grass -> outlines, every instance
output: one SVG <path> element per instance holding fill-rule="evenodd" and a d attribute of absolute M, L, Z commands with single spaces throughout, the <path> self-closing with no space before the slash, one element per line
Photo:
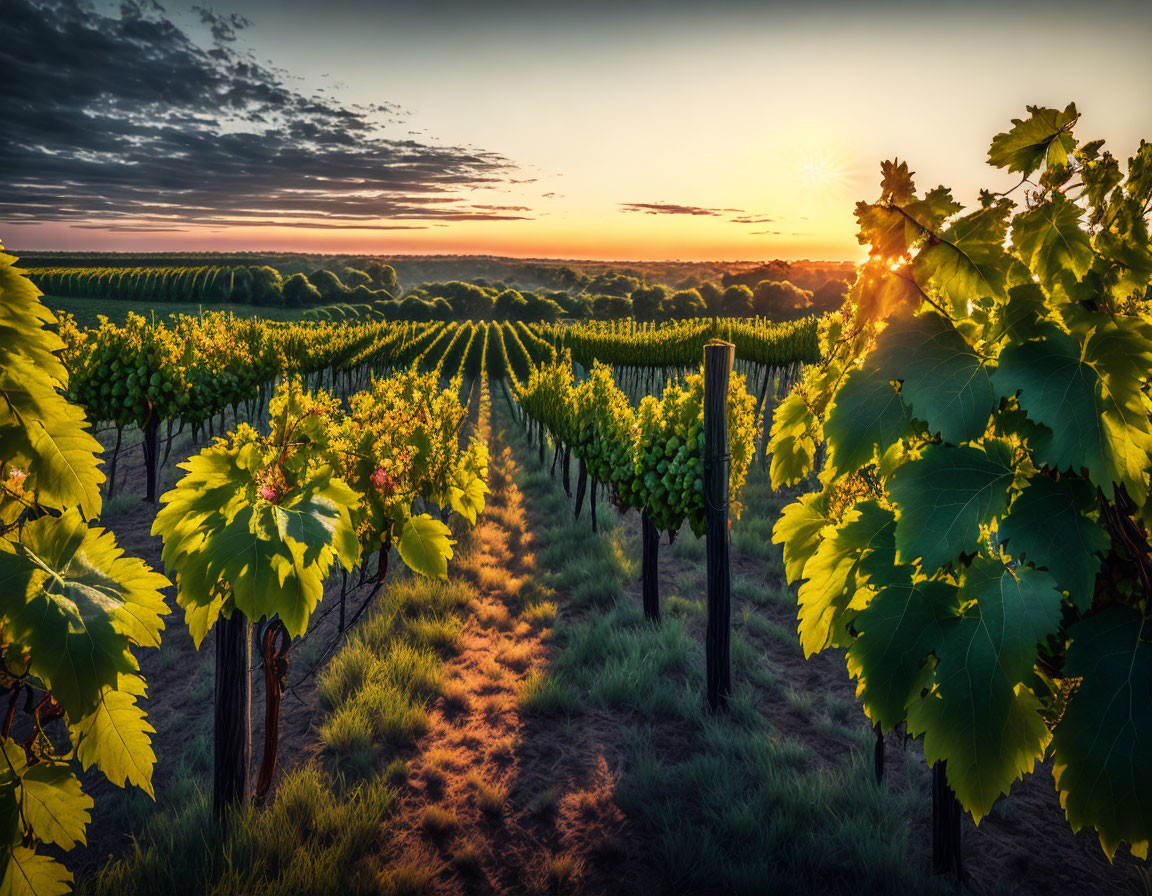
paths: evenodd
<path fill-rule="evenodd" d="M 541 601 L 530 605 L 522 612 L 521 617 L 530 623 L 544 627 L 548 627 L 554 624 L 558 611 L 557 604 L 553 601 Z"/>
<path fill-rule="evenodd" d="M 279 782 L 274 801 L 265 810 L 246 809 L 221 832 L 196 774 L 211 767 L 211 744 L 207 734 L 195 737 L 185 747 L 175 785 L 161 796 L 168 807 L 148 814 L 148 801 L 123 801 L 126 829 L 140 831 L 126 855 L 79 882 L 79 892 L 97 894 L 144 893 L 198 894 L 269 893 L 421 893 L 436 872 L 428 863 L 393 863 L 381 870 L 372 858 L 388 835 L 386 819 L 398 787 L 407 783 L 410 771 L 401 751 L 410 747 L 429 727 L 428 707 L 436 697 L 459 698 L 459 683 L 448 683 L 444 659 L 456 649 L 469 603 L 477 596 L 472 587 L 459 579 L 435 580 L 414 576 L 392 581 L 317 678 L 317 691 L 327 711 L 318 734 L 327 751 L 320 761 L 288 772 Z M 210 663 L 202 663 L 191 691 L 194 700 L 211 700 L 213 682 Z M 424 824 L 444 830 L 455 826 L 454 816 L 427 817 Z"/>
<path fill-rule="evenodd" d="M 665 880 L 649 882 L 653 891 L 748 893 L 780 892 L 875 893 L 943 891 L 909 863 L 905 797 L 874 784 L 870 753 L 852 725 L 852 703 L 824 694 L 818 706 L 813 695 L 777 681 L 761 650 L 764 643 L 798 650 L 795 630 L 760 613 L 795 615 L 795 597 L 784 584 L 779 548 L 771 544 L 771 528 L 781 505 L 758 470 L 751 474 L 744 518 L 733 526 L 734 550 L 763 568 L 732 581 L 736 626 L 730 643 L 735 687 L 726 713 L 710 714 L 704 707 L 702 542 L 683 532 L 670 551 L 682 570 L 666 588 L 662 625 L 647 624 L 635 602 L 624 597 L 621 584 L 628 565 L 617 560 L 621 527 L 597 538 L 585 522 L 535 510 L 556 504 L 559 488 L 532 465 L 516 479 L 537 518 L 534 537 L 538 561 L 563 610 L 554 632 L 559 649 L 550 670 L 533 673 L 522 689 L 521 704 L 534 711 L 555 708 L 557 696 L 626 718 L 623 771 L 614 798 L 646 831 Z M 803 743 L 773 728 L 759 707 L 762 700 L 785 702 L 817 725 L 850 737 L 843 762 L 824 763 Z M 575 869 L 564 856 L 546 859 L 544 888 L 557 893 L 570 884 Z M 549 812 L 560 795 L 546 790 L 533 809 Z"/>
<path fill-rule="evenodd" d="M 209 794 L 197 790 L 185 805 L 156 813 L 144 825 L 125 856 L 106 865 L 96 876 L 79 880 L 78 892 L 114 896 L 125 893 L 209 894 L 213 896 L 241 892 L 308 893 L 312 892 L 375 893 L 377 884 L 360 859 L 379 835 L 380 826 L 393 802 L 395 793 L 381 781 L 364 781 L 348 788 L 313 764 L 292 771 L 280 784 L 276 800 L 266 809 L 247 808 L 222 830 L 212 817 Z"/>
<path fill-rule="evenodd" d="M 575 713 L 579 707 L 577 696 L 573 688 L 557 677 L 545 671 L 539 670 L 529 674 L 522 683 L 519 695 L 519 703 L 521 710 L 530 715 L 540 715 L 544 716 Z"/>
<path fill-rule="evenodd" d="M 421 815 L 421 822 L 424 829 L 434 836 L 443 837 L 456 829 L 460 825 L 454 810 L 434 804 L 426 807 Z"/>
<path fill-rule="evenodd" d="M 473 773 L 468 780 L 475 792 L 476 804 L 484 814 L 495 816 L 503 812 L 507 796 L 507 789 L 489 782 L 477 773 Z"/>

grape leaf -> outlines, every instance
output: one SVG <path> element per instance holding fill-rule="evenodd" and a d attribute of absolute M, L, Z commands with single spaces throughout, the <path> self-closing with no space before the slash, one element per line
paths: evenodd
<path fill-rule="evenodd" d="M 50 856 L 39 854 L 24 846 L 15 845 L 8 848 L 5 865 L 5 872 L 0 884 L 0 896 L 65 896 L 71 891 L 72 875 L 63 864 Z"/>
<path fill-rule="evenodd" d="M 66 762 L 39 761 L 21 773 L 24 813 L 28 824 L 40 840 L 55 844 L 64 849 L 70 849 L 78 843 L 85 844 L 85 829 L 90 820 L 90 810 L 95 802 L 81 790 L 80 783 Z"/>
<path fill-rule="evenodd" d="M 1140 494 L 1145 487 L 1144 476 L 1152 449 L 1152 438 L 1147 425 L 1147 398 L 1130 388 L 1127 395 L 1113 393 L 1089 360 L 1077 339 L 1051 325 L 1041 325 L 1038 340 L 1006 347 L 1000 356 L 998 369 L 992 375 L 993 385 L 1000 394 L 1010 396 L 1019 391 L 1018 403 L 1032 421 L 1045 425 L 1051 433 L 1032 439 L 1037 462 L 1058 470 L 1087 471 L 1094 482 L 1111 495 L 1113 483 L 1126 485 L 1130 494 Z"/>
<path fill-rule="evenodd" d="M 947 582 L 921 580 L 913 582 L 910 576 L 908 582 L 891 585 L 879 591 L 853 619 L 852 624 L 858 634 L 848 651 L 847 657 L 849 672 L 858 679 L 857 694 L 864 704 L 870 717 L 886 732 L 904 720 L 908 703 L 924 684 L 924 662 L 941 641 L 943 621 L 957 614 L 957 587 Z"/>
<path fill-rule="evenodd" d="M 877 340 L 874 357 L 875 363 L 902 381 L 901 396 L 916 418 L 928 424 L 930 431 L 939 432 L 945 441 L 955 443 L 976 439 L 984 433 L 995 403 L 987 367 L 951 322 L 935 311 L 928 311 L 920 315 L 893 320 Z"/>
<path fill-rule="evenodd" d="M 1020 258 L 1046 285 L 1055 284 L 1061 271 L 1069 271 L 1077 278 L 1083 277 L 1091 265 L 1094 255 L 1088 233 L 1081 226 L 1081 209 L 1058 192 L 1053 194 L 1050 200 L 1016 216 L 1013 221 L 1011 235 L 1012 243 Z"/>
<path fill-rule="evenodd" d="M 426 576 L 443 578 L 447 577 L 447 562 L 453 555 L 452 546 L 455 542 L 450 537 L 450 530 L 445 524 L 427 514 L 422 514 L 410 518 L 404 524 L 396 547 L 401 558 L 411 569 Z"/>
<path fill-rule="evenodd" d="M 803 567 L 806 580 L 799 588 L 799 631 L 801 645 L 807 657 L 838 641 L 837 633 L 843 614 L 857 589 L 867 584 L 871 574 L 880 579 L 893 572 L 895 553 L 893 538 L 894 513 L 873 501 L 863 501 L 847 511 L 839 522 L 827 526 L 817 550 Z M 871 565 L 864 565 L 873 553 Z"/>
<path fill-rule="evenodd" d="M 829 407 L 823 429 L 829 451 L 829 464 L 839 471 L 851 471 L 866 465 L 871 461 L 877 448 L 882 452 L 907 433 L 909 426 L 909 412 L 891 382 L 891 374 L 872 364 L 865 368 L 852 370 L 845 378 L 835 395 L 833 404 Z"/>
<path fill-rule="evenodd" d="M 10 639 L 27 647 L 31 654 L 31 673 L 42 679 L 68 713 L 77 716 L 92 710 L 104 685 L 115 684 L 119 676 L 134 673 L 138 667 L 129 649 L 133 642 L 157 647 L 163 624 L 161 617 L 168 610 L 158 590 L 170 584 L 165 577 L 152 571 L 139 559 L 123 557 L 111 533 L 88 527 L 74 507 L 58 518 L 44 516 L 25 524 L 18 544 L 0 538 L 0 591 L 8 597 L 2 612 Z"/>
<path fill-rule="evenodd" d="M 819 545 L 819 534 L 829 522 L 824 506 L 824 497 L 822 493 L 810 492 L 799 497 L 797 501 L 785 507 L 773 529 L 773 543 L 782 543 L 786 575 L 788 582 L 794 582 L 802 578 L 804 566 Z"/>
<path fill-rule="evenodd" d="M 773 488 L 796 484 L 808 476 L 812 471 L 816 447 L 812 434 L 814 423 L 813 416 L 798 390 L 794 390 L 774 409 L 772 431 L 768 446 L 771 457 L 770 473 Z"/>
<path fill-rule="evenodd" d="M 87 429 L 88 423 L 81 408 L 68 402 L 57 390 L 59 384 L 25 358 L 17 356 L 0 369 L 0 433 L 7 431 L 9 440 L 17 437 L 25 455 L 31 458 L 26 486 L 44 506 L 60 509 L 76 505 L 88 519 L 99 515 L 101 503 L 99 487 L 105 478 L 99 467 L 99 454 L 103 449 Z"/>
<path fill-rule="evenodd" d="M 1040 713 L 1041 703 L 1023 681 L 1032 673 L 1038 643 L 1058 628 L 1062 602 L 1051 575 L 1031 568 L 1009 569 L 1000 561 L 978 556 L 961 577 L 960 602 L 974 602 L 962 615 L 942 622 L 933 687 L 926 697 L 912 701 L 908 713 L 909 733 L 924 734 L 924 754 L 929 763 L 947 760 L 948 780 L 962 805 L 979 821 L 1014 780 L 1031 770 L 1042 755 L 1051 735 Z"/>
<path fill-rule="evenodd" d="M 1096 575 L 1100 565 L 1099 552 L 1108 551 L 1110 538 L 1100 525 L 1085 516 L 1096 504 L 1095 491 L 1087 480 L 1065 477 L 1058 481 L 1038 474 L 1032 478 L 1013 502 L 1008 512 L 999 523 L 999 539 L 1013 557 L 1049 570 L 1061 591 L 1067 591 L 1074 605 L 1084 613 L 1092 607 Z"/>
<path fill-rule="evenodd" d="M 1111 858 L 1122 840 L 1146 855 L 1152 826 L 1152 717 L 1147 708 L 1152 705 L 1152 646 L 1142 639 L 1144 621 L 1137 610 L 1112 606 L 1077 623 L 1068 630 L 1071 641 L 1064 670 L 1066 676 L 1082 679 L 1053 735 L 1054 773 L 1061 802 L 1074 832 L 1088 824 L 1096 827 L 1103 850 Z"/>
<path fill-rule="evenodd" d="M 958 559 L 961 553 L 974 553 L 979 544 L 979 526 L 1002 512 L 1007 503 L 1008 491 L 1014 472 L 978 447 L 929 445 L 920 459 L 906 462 L 894 471 L 888 482 L 888 491 L 901 510 L 896 526 L 895 541 L 901 562 L 913 562 L 919 558 L 923 570 L 928 574 L 945 565 Z"/>
<path fill-rule="evenodd" d="M 1026 177 L 1042 167 L 1055 167 L 1067 164 L 1070 155 L 1075 147 L 1075 140 L 1068 131 L 1079 117 L 1074 103 L 1068 105 L 1063 112 L 1051 108 L 1028 106 L 1029 119 L 1012 119 L 1013 129 L 994 137 L 988 154 L 991 165 L 1017 172 Z"/>
<path fill-rule="evenodd" d="M 77 745 L 77 757 L 85 770 L 95 764 L 114 785 L 123 786 L 126 782 L 142 789 L 153 797 L 151 777 L 155 759 L 149 736 L 156 731 L 147 721 L 144 712 L 136 703 L 133 691 L 143 692 L 143 681 L 135 676 L 127 676 L 120 682 L 128 687 L 122 690 L 104 689 L 94 712 L 69 725 L 73 740 Z"/>
<path fill-rule="evenodd" d="M 1005 292 L 1011 259 L 1002 247 L 1007 207 L 998 205 L 979 209 L 959 219 L 920 250 L 913 262 L 913 269 L 917 282 L 926 287 L 930 284 L 941 290 L 957 308 L 964 309 L 969 301 L 986 297 L 1003 298 Z"/>

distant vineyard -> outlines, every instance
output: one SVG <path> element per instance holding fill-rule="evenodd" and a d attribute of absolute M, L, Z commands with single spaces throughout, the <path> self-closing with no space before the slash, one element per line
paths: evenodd
<path fill-rule="evenodd" d="M 70 268 L 40 268 L 27 271 L 28 278 L 46 294 L 69 298 L 125 299 L 174 302 L 248 302 L 254 299 L 253 288 L 254 278 L 249 268 L 234 266 L 200 266 L 196 267 Z"/>

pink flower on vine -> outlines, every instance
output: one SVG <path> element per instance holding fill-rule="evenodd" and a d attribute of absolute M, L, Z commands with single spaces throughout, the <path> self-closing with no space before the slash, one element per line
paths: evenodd
<path fill-rule="evenodd" d="M 375 489 L 382 494 L 387 495 L 393 493 L 396 489 L 396 482 L 388 472 L 382 468 L 376 468 L 370 477 L 370 482 Z"/>

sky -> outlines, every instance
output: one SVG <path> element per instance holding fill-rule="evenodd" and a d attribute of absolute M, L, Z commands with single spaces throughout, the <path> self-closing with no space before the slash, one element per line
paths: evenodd
<path fill-rule="evenodd" d="M 622 2 L 560 3 L 520 0 L 355 3 L 348 0 L 222 0 L 212 4 L 0 0 L 0 69 L 7 73 L 0 103 L 0 241 L 14 249 L 191 250 L 288 250 L 386 254 L 477 253 L 528 257 L 680 260 L 859 259 L 852 207 L 877 195 L 880 160 L 907 158 L 921 187 L 949 184 L 962 202 L 973 203 L 979 188 L 1005 189 L 1013 179 L 986 166 L 987 144 L 1030 104 L 1080 108 L 1079 138 L 1102 138 L 1124 160 L 1152 133 L 1152 1 L 945 2 Z"/>

